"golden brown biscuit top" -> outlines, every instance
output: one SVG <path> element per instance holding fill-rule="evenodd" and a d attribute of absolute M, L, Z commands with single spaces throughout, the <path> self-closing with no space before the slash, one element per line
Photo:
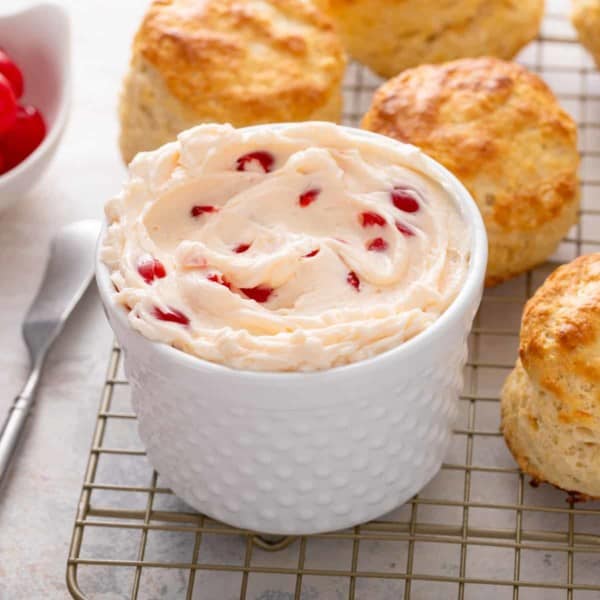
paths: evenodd
<path fill-rule="evenodd" d="M 585 25 L 584 18 L 600 19 L 600 0 L 572 0 L 572 18 L 579 21 L 577 24 Z"/>
<path fill-rule="evenodd" d="M 506 230 L 525 230 L 534 229 L 558 216 L 565 205 L 578 197 L 578 161 L 576 125 L 571 118 L 558 104 L 551 90 L 539 77 L 518 64 L 488 57 L 475 59 L 463 59 L 439 65 L 424 65 L 404 72 L 382 86 L 375 95 L 372 107 L 362 120 L 365 128 L 417 145 L 455 173 L 471 191 L 479 205 L 488 226 Z"/>
<path fill-rule="evenodd" d="M 564 419 L 582 417 L 581 413 L 589 412 L 590 407 L 583 406 L 579 399 L 592 397 L 596 402 L 600 402 L 600 252 L 581 257 L 566 265 L 559 267 L 528 302 L 524 312 L 521 332 L 520 355 L 523 364 L 529 375 L 535 381 L 573 409 L 564 413 Z M 596 410 L 600 412 L 600 405 L 596 405 Z"/>
<path fill-rule="evenodd" d="M 398 36 L 435 34 L 439 35 L 444 33 L 447 29 L 460 29 L 469 25 L 475 17 L 479 15 L 484 7 L 491 11 L 506 7 L 506 0 L 465 0 L 446 2 L 438 0 L 312 0 L 329 14 L 334 14 L 338 18 L 349 20 L 360 18 L 372 22 L 368 24 L 374 27 L 382 26 L 382 15 L 389 11 L 394 11 L 393 20 L 394 31 Z M 357 27 L 364 24 L 357 22 Z"/>
<path fill-rule="evenodd" d="M 330 21 L 308 2 L 299 0 L 154 0 L 134 40 L 134 61 L 140 55 L 162 74 L 171 92 L 182 101 L 194 108 L 213 102 L 237 108 L 241 105 L 258 112 L 262 103 L 297 102 L 301 111 L 323 104 L 331 92 L 332 82 L 339 83 L 345 62 L 343 49 Z"/>

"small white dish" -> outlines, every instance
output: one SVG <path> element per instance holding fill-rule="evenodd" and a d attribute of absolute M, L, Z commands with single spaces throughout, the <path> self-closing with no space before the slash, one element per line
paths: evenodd
<path fill-rule="evenodd" d="M 16 201 L 39 180 L 53 155 L 66 125 L 70 102 L 70 21 L 65 9 L 54 3 L 40 3 L 18 11 L 3 12 L 0 7 L 0 44 L 22 70 L 25 81 L 25 93 L 20 102 L 35 105 L 42 113 L 47 125 L 47 134 L 43 142 L 26 160 L 0 177 L 0 212 Z"/>
<path fill-rule="evenodd" d="M 448 170 L 420 152 L 417 165 L 448 189 L 467 225 L 471 238 L 471 260 L 464 286 L 450 307 L 428 329 L 401 345 L 369 359 L 328 370 L 305 373 L 278 373 L 242 371 L 211 363 L 142 336 L 130 326 L 126 310 L 116 304 L 109 271 L 97 252 L 96 273 L 100 294 L 108 319 L 122 348 L 140 433 L 150 461 L 160 474 L 160 481 L 193 507 L 222 522 L 263 533 L 291 535 L 318 533 L 350 527 L 385 514 L 410 499 L 438 472 L 450 443 L 467 354 L 467 337 L 482 296 L 487 260 L 487 235 L 478 207 L 462 184 Z M 345 132 L 358 140 L 394 152 L 405 145 L 392 139 L 359 129 L 344 128 Z M 290 123 L 249 128 L 285 129 Z"/>

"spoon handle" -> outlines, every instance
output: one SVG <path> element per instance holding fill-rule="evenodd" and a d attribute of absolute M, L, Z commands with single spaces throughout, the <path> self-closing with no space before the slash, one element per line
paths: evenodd
<path fill-rule="evenodd" d="M 0 489 L 19 441 L 24 430 L 27 419 L 31 413 L 35 396 L 35 393 L 40 374 L 40 366 L 36 366 L 31 372 L 27 381 L 21 393 L 16 397 L 0 430 Z"/>

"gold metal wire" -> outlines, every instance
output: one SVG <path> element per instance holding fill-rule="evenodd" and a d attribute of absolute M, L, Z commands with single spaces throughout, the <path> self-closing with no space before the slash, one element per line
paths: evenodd
<path fill-rule="evenodd" d="M 431 496 L 425 491 L 413 498 L 401 516 L 377 520 L 346 531 L 298 538 L 267 538 L 221 524 L 182 505 L 162 507 L 162 499 L 174 499 L 169 489 L 159 486 L 160 478 L 144 461 L 147 484 L 126 483 L 119 474 L 128 469 L 115 468 L 112 478 L 100 480 L 98 474 L 102 461 L 146 460 L 132 427 L 128 448 L 106 442 L 112 426 L 135 425 L 135 415 L 117 399 L 128 388 L 121 371 L 122 352 L 116 346 L 112 350 L 74 527 L 67 568 L 67 585 L 74 599 L 93 600 L 83 583 L 87 569 L 100 568 L 131 574 L 121 593 L 133 599 L 151 598 L 143 589 L 143 576 L 148 570 L 167 569 L 187 573 L 184 590 L 174 597 L 203 598 L 200 573 L 218 573 L 223 582 L 231 581 L 241 600 L 248 598 L 253 577 L 290 576 L 294 582 L 288 597 L 302 600 L 307 578 L 337 578 L 348 600 L 378 598 L 372 593 L 359 591 L 370 580 L 402 582 L 394 598 L 509 598 L 600 598 L 600 504 L 569 504 L 562 495 L 530 489 L 524 476 L 509 462 L 486 463 L 480 460 L 479 447 L 483 442 L 502 442 L 497 421 L 494 427 L 479 425 L 479 418 L 498 403 L 498 384 L 492 392 L 484 377 L 496 372 L 500 381 L 513 366 L 511 354 L 505 361 L 489 360 L 484 351 L 484 341 L 503 340 L 516 344 L 519 323 L 500 327 L 485 325 L 483 311 L 504 311 L 521 307 L 541 280 L 539 274 L 528 273 L 521 290 L 487 294 L 473 330 L 462 405 L 467 409 L 464 423 L 455 429 L 455 440 L 464 441 L 464 460 L 445 463 L 441 473 L 458 475 L 463 481 Z M 590 149 L 590 130 L 600 140 L 600 122 L 594 122 L 588 111 L 594 102 L 600 114 L 600 76 L 580 52 L 581 65 L 549 64 L 545 51 L 548 47 L 574 49 L 572 33 L 554 35 L 555 25 L 564 24 L 565 15 L 549 15 L 545 20 L 550 33 L 537 39 L 528 66 L 544 76 L 577 75 L 579 88 L 557 93 L 562 102 L 576 108 L 582 143 L 584 203 L 580 223 L 561 246 L 569 259 L 600 247 L 600 178 L 586 162 L 600 159 L 600 141 Z M 346 90 L 348 112 L 344 121 L 356 126 L 379 82 L 355 63 L 350 66 Z M 168 533 L 173 544 L 184 536 L 193 536 L 188 559 L 168 561 L 148 558 L 149 536 Z M 380 553 L 386 553 L 385 544 L 400 544 L 406 557 L 396 570 L 362 567 L 365 544 L 381 543 Z M 337 568 L 319 567 L 309 562 L 311 554 L 319 544 L 348 544 L 350 560 Z M 418 560 L 418 548 L 457 549 L 455 564 L 435 572 L 423 570 Z M 477 478 L 483 476 L 515 488 L 514 502 L 477 500 Z M 233 540 L 245 556 L 236 563 L 204 560 L 210 545 L 226 539 Z M 525 573 L 532 555 L 558 557 L 557 579 L 532 578 Z M 114 556 L 110 551 L 118 549 L 118 543 L 93 544 L 87 541 L 92 532 L 129 538 L 137 547 L 134 557 Z M 480 552 L 501 552 L 501 576 L 472 564 Z M 461 518 L 442 523 L 427 516 L 431 510 L 456 510 Z M 278 553 L 297 552 L 297 558 L 286 566 L 268 561 Z M 494 526 L 497 514 L 514 515 L 514 526 Z M 553 518 L 553 527 L 529 526 L 530 518 Z M 473 519 L 477 512 L 490 511 L 484 523 Z M 588 83 L 596 77 L 595 93 L 589 90 Z M 595 560 L 596 572 L 585 560 Z"/>

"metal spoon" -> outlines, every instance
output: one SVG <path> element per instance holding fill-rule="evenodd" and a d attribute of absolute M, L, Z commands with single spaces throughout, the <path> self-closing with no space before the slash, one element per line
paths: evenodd
<path fill-rule="evenodd" d="M 45 359 L 49 349 L 62 330 L 65 323 L 90 283 L 94 272 L 94 253 L 101 226 L 98 221 L 86 220 L 68 225 L 58 232 L 52 243 L 50 256 L 43 281 L 36 297 L 27 314 L 22 329 L 22 334 L 30 355 L 31 371 L 22 391 L 16 398 L 0 431 L 0 485 L 1 485 L 34 402 L 35 394 Z"/>

